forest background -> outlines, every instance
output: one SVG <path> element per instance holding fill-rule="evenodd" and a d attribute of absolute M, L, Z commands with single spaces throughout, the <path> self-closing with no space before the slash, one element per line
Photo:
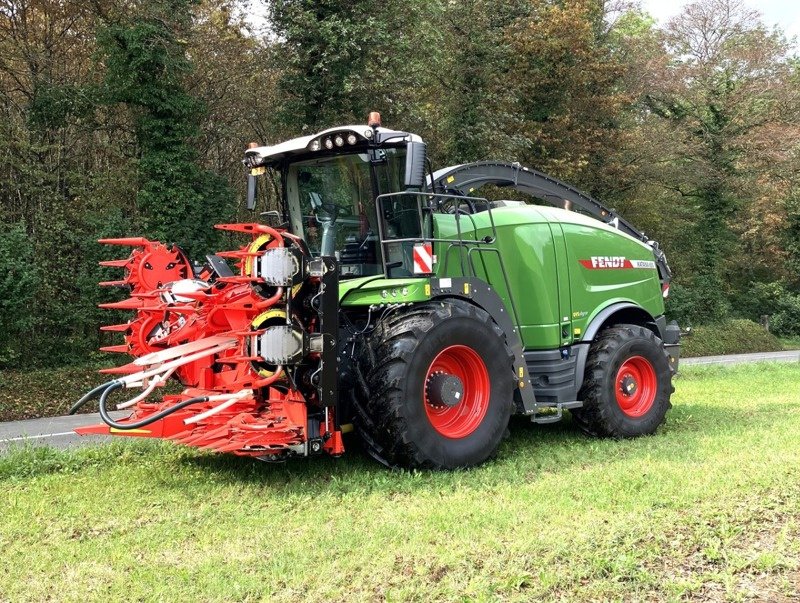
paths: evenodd
<path fill-rule="evenodd" d="M 191 0 L 0 0 L 0 368 L 56 366 L 96 359 L 98 345 L 112 343 L 97 327 L 110 319 L 95 307 L 115 294 L 96 285 L 115 276 L 96 264 L 115 255 L 95 242 L 103 236 L 144 235 L 182 244 L 193 256 L 228 247 L 211 225 L 248 215 L 244 208 L 242 154 L 248 140 L 272 143 L 341 123 L 363 123 L 369 110 L 380 110 L 386 125 L 423 135 L 435 166 L 492 158 L 517 161 L 578 185 L 618 211 L 661 243 L 675 273 L 667 312 L 686 326 L 771 315 L 771 330 L 786 337 L 800 335 L 800 65 L 794 42 L 739 0 L 700 0 L 663 25 L 627 0 L 347 0 L 266 0 L 262 2 Z"/>

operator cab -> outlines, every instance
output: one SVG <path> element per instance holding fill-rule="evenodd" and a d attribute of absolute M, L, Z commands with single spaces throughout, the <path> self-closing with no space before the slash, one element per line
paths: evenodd
<path fill-rule="evenodd" d="M 380 239 L 407 239 L 421 236 L 417 203 L 409 201 L 414 196 L 393 198 L 383 204 L 382 224 L 378 224 L 376 200 L 379 195 L 422 189 L 425 184 L 424 175 L 425 153 L 424 144 L 417 135 L 380 128 L 379 119 L 370 114 L 370 125 L 340 127 L 292 140 L 270 147 L 251 147 L 246 154 L 245 164 L 249 167 L 248 206 L 254 207 L 254 179 L 268 168 L 279 171 L 283 184 L 283 212 L 290 225 L 291 231 L 304 239 L 312 255 L 336 257 L 342 279 L 385 274 Z M 386 270 L 391 277 L 409 276 L 414 272 L 411 245 L 406 243 L 387 243 Z"/>
<path fill-rule="evenodd" d="M 379 232 L 374 194 L 402 190 L 405 161 L 405 147 L 395 147 L 358 153 L 327 156 L 291 163 L 287 175 L 287 196 L 293 230 L 303 237 L 313 255 L 335 256 L 339 263 L 342 277 L 375 275 L 383 272 L 380 253 Z"/>

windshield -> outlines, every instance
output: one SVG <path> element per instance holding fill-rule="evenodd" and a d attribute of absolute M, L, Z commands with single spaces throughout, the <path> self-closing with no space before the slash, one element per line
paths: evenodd
<path fill-rule="evenodd" d="M 304 237 L 313 255 L 335 256 L 339 262 L 342 278 L 381 274 L 382 268 L 374 194 L 376 188 L 378 194 L 404 190 L 405 148 L 371 149 L 375 180 L 371 168 L 370 155 L 366 153 L 323 157 L 293 164 L 289 168 L 289 204 L 292 211 L 293 229 Z"/>

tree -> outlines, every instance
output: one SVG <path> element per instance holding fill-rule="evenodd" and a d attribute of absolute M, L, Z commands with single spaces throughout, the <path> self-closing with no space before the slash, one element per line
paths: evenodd
<path fill-rule="evenodd" d="M 531 3 L 527 0 L 504 0 L 497 2 L 482 0 L 470 0 L 463 2 L 450 2 L 445 4 L 442 22 L 444 56 L 437 76 L 440 88 L 436 94 L 440 108 L 439 118 L 442 122 L 437 129 L 442 157 L 449 163 L 461 163 L 500 155 L 499 149 L 508 146 L 509 138 L 499 127 L 503 100 L 519 75 L 509 70 L 513 52 L 505 33 L 515 22 L 531 13 Z"/>
<path fill-rule="evenodd" d="M 93 66 L 95 14 L 88 3 L 66 3 L 55 0 L 0 0 L 0 220 L 0 247 L 4 248 L 5 302 L 3 329 L 18 353 L 11 357 L 17 366 L 48 365 L 83 358 L 97 344 L 98 313 L 92 309 L 107 293 L 95 286 L 100 275 L 93 256 L 98 256 L 97 237 L 112 232 L 99 229 L 116 227 L 126 205 L 125 196 L 135 189 L 123 150 L 130 142 L 124 118 L 115 110 L 96 110 L 96 75 Z"/>
<path fill-rule="evenodd" d="M 185 90 L 185 78 L 192 69 L 185 48 L 191 22 L 192 0 L 157 0 L 139 4 L 133 14 L 126 12 L 115 17 L 98 31 L 98 42 L 105 66 L 104 97 L 106 103 L 123 103 L 133 110 L 136 137 L 139 147 L 138 167 L 139 183 L 137 202 L 146 235 L 163 240 L 179 242 L 190 255 L 212 251 L 218 238 L 212 226 L 216 222 L 225 221 L 233 207 L 230 191 L 222 179 L 210 171 L 201 169 L 191 141 L 199 135 L 197 124 L 203 112 L 201 104 Z"/>
<path fill-rule="evenodd" d="M 404 113 L 414 108 L 404 100 L 413 95 L 421 80 L 428 76 L 420 59 L 436 48 L 421 41 L 417 37 L 424 29 L 422 15 L 436 10 L 436 4 L 420 0 L 396 1 L 360 0 L 348 2 L 333 0 L 269 0 L 271 23 L 280 42 L 274 59 L 285 67 L 279 84 L 284 95 L 283 109 L 277 118 L 296 132 L 303 130 L 313 131 L 339 123 L 363 123 L 369 111 L 380 109 L 392 124 L 400 127 L 400 119 L 411 121 Z"/>
<path fill-rule="evenodd" d="M 26 338 L 30 336 L 30 331 L 34 321 L 29 309 L 34 301 L 39 274 L 34 259 L 32 242 L 26 235 L 24 223 L 10 225 L 0 224 L 0 367 L 15 365 L 24 354 Z"/>
<path fill-rule="evenodd" d="M 734 274 L 727 266 L 741 267 L 741 258 L 734 254 L 738 243 L 731 224 L 755 199 L 753 170 L 759 163 L 759 155 L 776 142 L 776 127 L 785 120 L 788 103 L 786 44 L 780 33 L 766 31 L 757 14 L 738 0 L 703 0 L 686 6 L 683 13 L 670 22 L 665 32 L 666 60 L 652 74 L 652 91 L 647 98 L 649 110 L 668 125 L 669 148 L 662 148 L 671 161 L 661 173 L 662 184 L 678 195 L 679 202 L 693 207 L 694 254 L 694 271 L 690 283 L 697 296 L 695 318 L 704 320 L 726 317 Z"/>
<path fill-rule="evenodd" d="M 631 101 L 622 81 L 626 68 L 611 36 L 617 24 L 608 20 L 609 3 L 592 0 L 564 3 L 541 0 L 504 0 L 500 2 L 474 1 L 448 4 L 444 21 L 446 59 L 440 73 L 442 88 L 439 95 L 445 127 L 440 135 L 449 161 L 462 162 L 494 157 L 515 160 L 576 182 L 607 200 L 623 182 L 617 165 L 624 125 Z"/>

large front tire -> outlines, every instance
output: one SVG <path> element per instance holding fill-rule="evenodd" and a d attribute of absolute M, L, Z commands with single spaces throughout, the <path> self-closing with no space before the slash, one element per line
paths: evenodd
<path fill-rule="evenodd" d="M 575 423 L 584 431 L 591 435 L 622 438 L 651 434 L 664 422 L 666 413 L 671 406 L 670 397 L 673 390 L 668 356 L 660 339 L 649 329 L 636 325 L 624 324 L 611 327 L 602 331 L 590 347 L 583 385 L 579 397 L 584 403 L 583 407 L 572 412 Z"/>
<path fill-rule="evenodd" d="M 371 455 L 387 465 L 409 468 L 451 469 L 479 464 L 494 455 L 506 431 L 513 406 L 513 359 L 506 345 L 503 333 L 484 310 L 457 299 L 423 304 L 404 312 L 395 314 L 382 321 L 364 342 L 358 360 L 355 424 Z"/>

